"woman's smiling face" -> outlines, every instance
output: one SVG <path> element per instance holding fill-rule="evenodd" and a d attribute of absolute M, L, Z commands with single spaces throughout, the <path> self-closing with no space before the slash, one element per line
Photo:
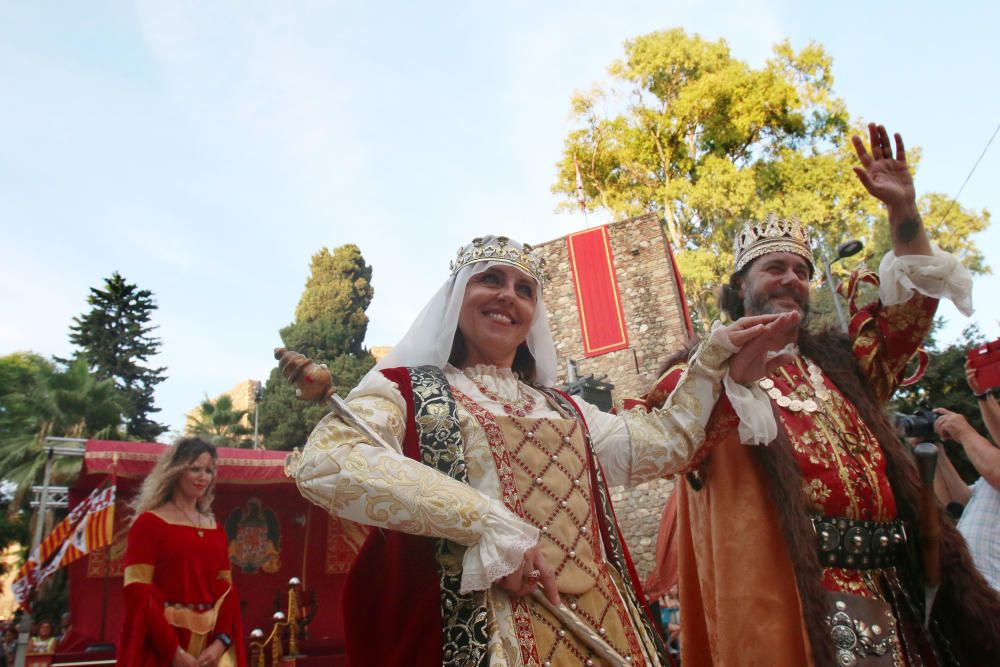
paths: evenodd
<path fill-rule="evenodd" d="M 524 342 L 531 327 L 537 305 L 538 287 L 534 278 L 511 265 L 497 264 L 488 269 L 472 276 L 467 284 L 457 326 L 465 338 L 466 354 L 462 362 L 463 367 L 485 364 L 509 368 L 513 362 L 517 347 Z"/>
<path fill-rule="evenodd" d="M 183 471 L 178 479 L 177 492 L 186 499 L 197 501 L 204 495 L 214 479 L 215 473 L 215 463 L 209 453 L 205 452 L 189 464 L 187 469 Z"/>

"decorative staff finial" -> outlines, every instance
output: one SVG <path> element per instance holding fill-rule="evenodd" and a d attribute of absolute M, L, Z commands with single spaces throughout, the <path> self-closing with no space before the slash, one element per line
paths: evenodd
<path fill-rule="evenodd" d="M 277 347 L 274 351 L 274 357 L 279 363 L 279 367 L 284 377 L 296 387 L 296 397 L 307 402 L 326 402 L 334 393 L 331 373 L 326 366 L 317 364 L 300 353 Z"/>

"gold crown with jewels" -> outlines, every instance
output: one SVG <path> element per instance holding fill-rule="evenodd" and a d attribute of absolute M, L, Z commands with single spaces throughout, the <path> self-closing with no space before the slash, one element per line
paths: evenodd
<path fill-rule="evenodd" d="M 808 233 L 796 218 L 780 219 L 776 214 L 770 213 L 763 222 L 748 221 L 737 234 L 734 241 L 735 261 L 735 271 L 739 271 L 751 261 L 763 255 L 776 252 L 790 252 L 801 256 L 809 262 L 810 270 L 815 266 Z"/>
<path fill-rule="evenodd" d="M 541 287 L 545 280 L 545 264 L 544 259 L 537 255 L 534 248 L 528 244 L 521 244 L 503 236 L 487 236 L 474 238 L 470 244 L 462 247 L 458 250 L 456 259 L 451 262 L 449 267 L 452 276 L 457 275 L 461 268 L 469 264 L 485 261 L 492 261 L 511 265 L 523 271 L 534 278 Z"/>

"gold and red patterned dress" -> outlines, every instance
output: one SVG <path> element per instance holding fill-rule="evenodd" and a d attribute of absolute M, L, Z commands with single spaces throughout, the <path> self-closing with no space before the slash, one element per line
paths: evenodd
<path fill-rule="evenodd" d="M 802 473 L 809 511 L 818 515 L 864 521 L 890 522 L 897 517 L 896 505 L 886 472 L 885 458 L 873 433 L 860 417 L 857 410 L 809 359 L 797 354 L 792 361 L 773 370 L 765 383 L 777 395 L 802 402 L 813 401 L 818 408 L 813 412 L 782 407 L 783 400 L 777 398 L 778 412 Z M 854 355 L 872 386 L 879 402 L 883 404 L 889 400 L 912 357 L 929 331 L 938 301 L 916 293 L 909 302 L 891 307 L 873 307 L 858 314 L 851 324 Z M 824 584 L 830 591 L 841 591 L 867 596 L 879 596 L 878 588 L 858 569 L 824 568 Z M 821 378 L 822 391 L 813 378 Z"/>
<path fill-rule="evenodd" d="M 663 408 L 614 416 L 578 400 L 575 411 L 556 404 L 550 395 L 521 383 L 509 368 L 478 366 L 461 371 L 448 365 L 441 372 L 453 399 L 467 484 L 406 455 L 411 421 L 426 430 L 450 419 L 445 411 L 414 412 L 415 395 L 437 395 L 392 369 L 369 374 L 349 396 L 350 405 L 389 445 L 382 448 L 332 414 L 321 420 L 303 451 L 292 455 L 286 465 L 304 496 L 342 518 L 386 529 L 372 534 L 420 536 L 447 540 L 449 557 L 437 557 L 461 576 L 461 595 L 484 593 L 485 654 L 471 661 L 453 658 L 467 649 L 439 627 L 454 598 L 440 609 L 403 610 L 394 624 L 395 644 L 353 641 L 354 632 L 347 628 L 349 660 L 366 664 L 396 665 L 487 664 L 491 667 L 547 667 L 555 664 L 606 664 L 531 597 L 515 598 L 495 582 L 520 566 L 525 550 L 537 544 L 555 571 L 560 596 L 581 621 L 633 664 L 660 665 L 655 639 L 648 633 L 630 579 L 608 563 L 618 560 L 610 509 L 601 502 L 610 484 L 637 484 L 686 466 L 703 437 L 710 410 L 721 392 L 721 380 L 731 350 L 709 340 L 692 361 L 690 374 Z M 351 574 L 364 581 L 359 590 L 383 617 L 397 612 L 405 580 L 395 594 L 371 592 L 396 571 L 372 566 L 363 550 Z M 511 415 L 489 394 L 529 396 L 531 404 L 523 416 Z M 445 645 L 442 655 L 432 654 L 426 639 L 440 636 Z M 423 618 L 437 618 L 419 631 L 408 629 Z M 434 572 L 410 572 L 407 577 L 437 577 Z"/>

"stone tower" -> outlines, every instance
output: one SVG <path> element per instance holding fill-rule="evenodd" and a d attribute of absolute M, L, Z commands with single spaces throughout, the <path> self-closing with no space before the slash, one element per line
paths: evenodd
<path fill-rule="evenodd" d="M 619 349 L 587 356 L 578 290 L 581 276 L 590 269 L 578 261 L 573 272 L 567 240 L 576 234 L 535 245 L 545 258 L 548 278 L 545 288 L 545 299 L 561 368 L 558 383 L 566 383 L 567 361 L 574 360 L 579 376 L 592 375 L 614 384 L 613 397 L 616 406 L 623 398 L 641 396 L 652 386 L 664 361 L 686 343 L 688 338 L 687 317 L 670 250 L 657 215 L 648 214 L 607 225 L 606 239 L 615 280 L 620 304 L 618 316 L 625 332 Z M 616 514 L 641 578 L 645 578 L 654 565 L 656 537 L 661 511 L 674 482 L 667 479 L 648 483 L 632 489 L 614 488 L 612 493 Z"/>

